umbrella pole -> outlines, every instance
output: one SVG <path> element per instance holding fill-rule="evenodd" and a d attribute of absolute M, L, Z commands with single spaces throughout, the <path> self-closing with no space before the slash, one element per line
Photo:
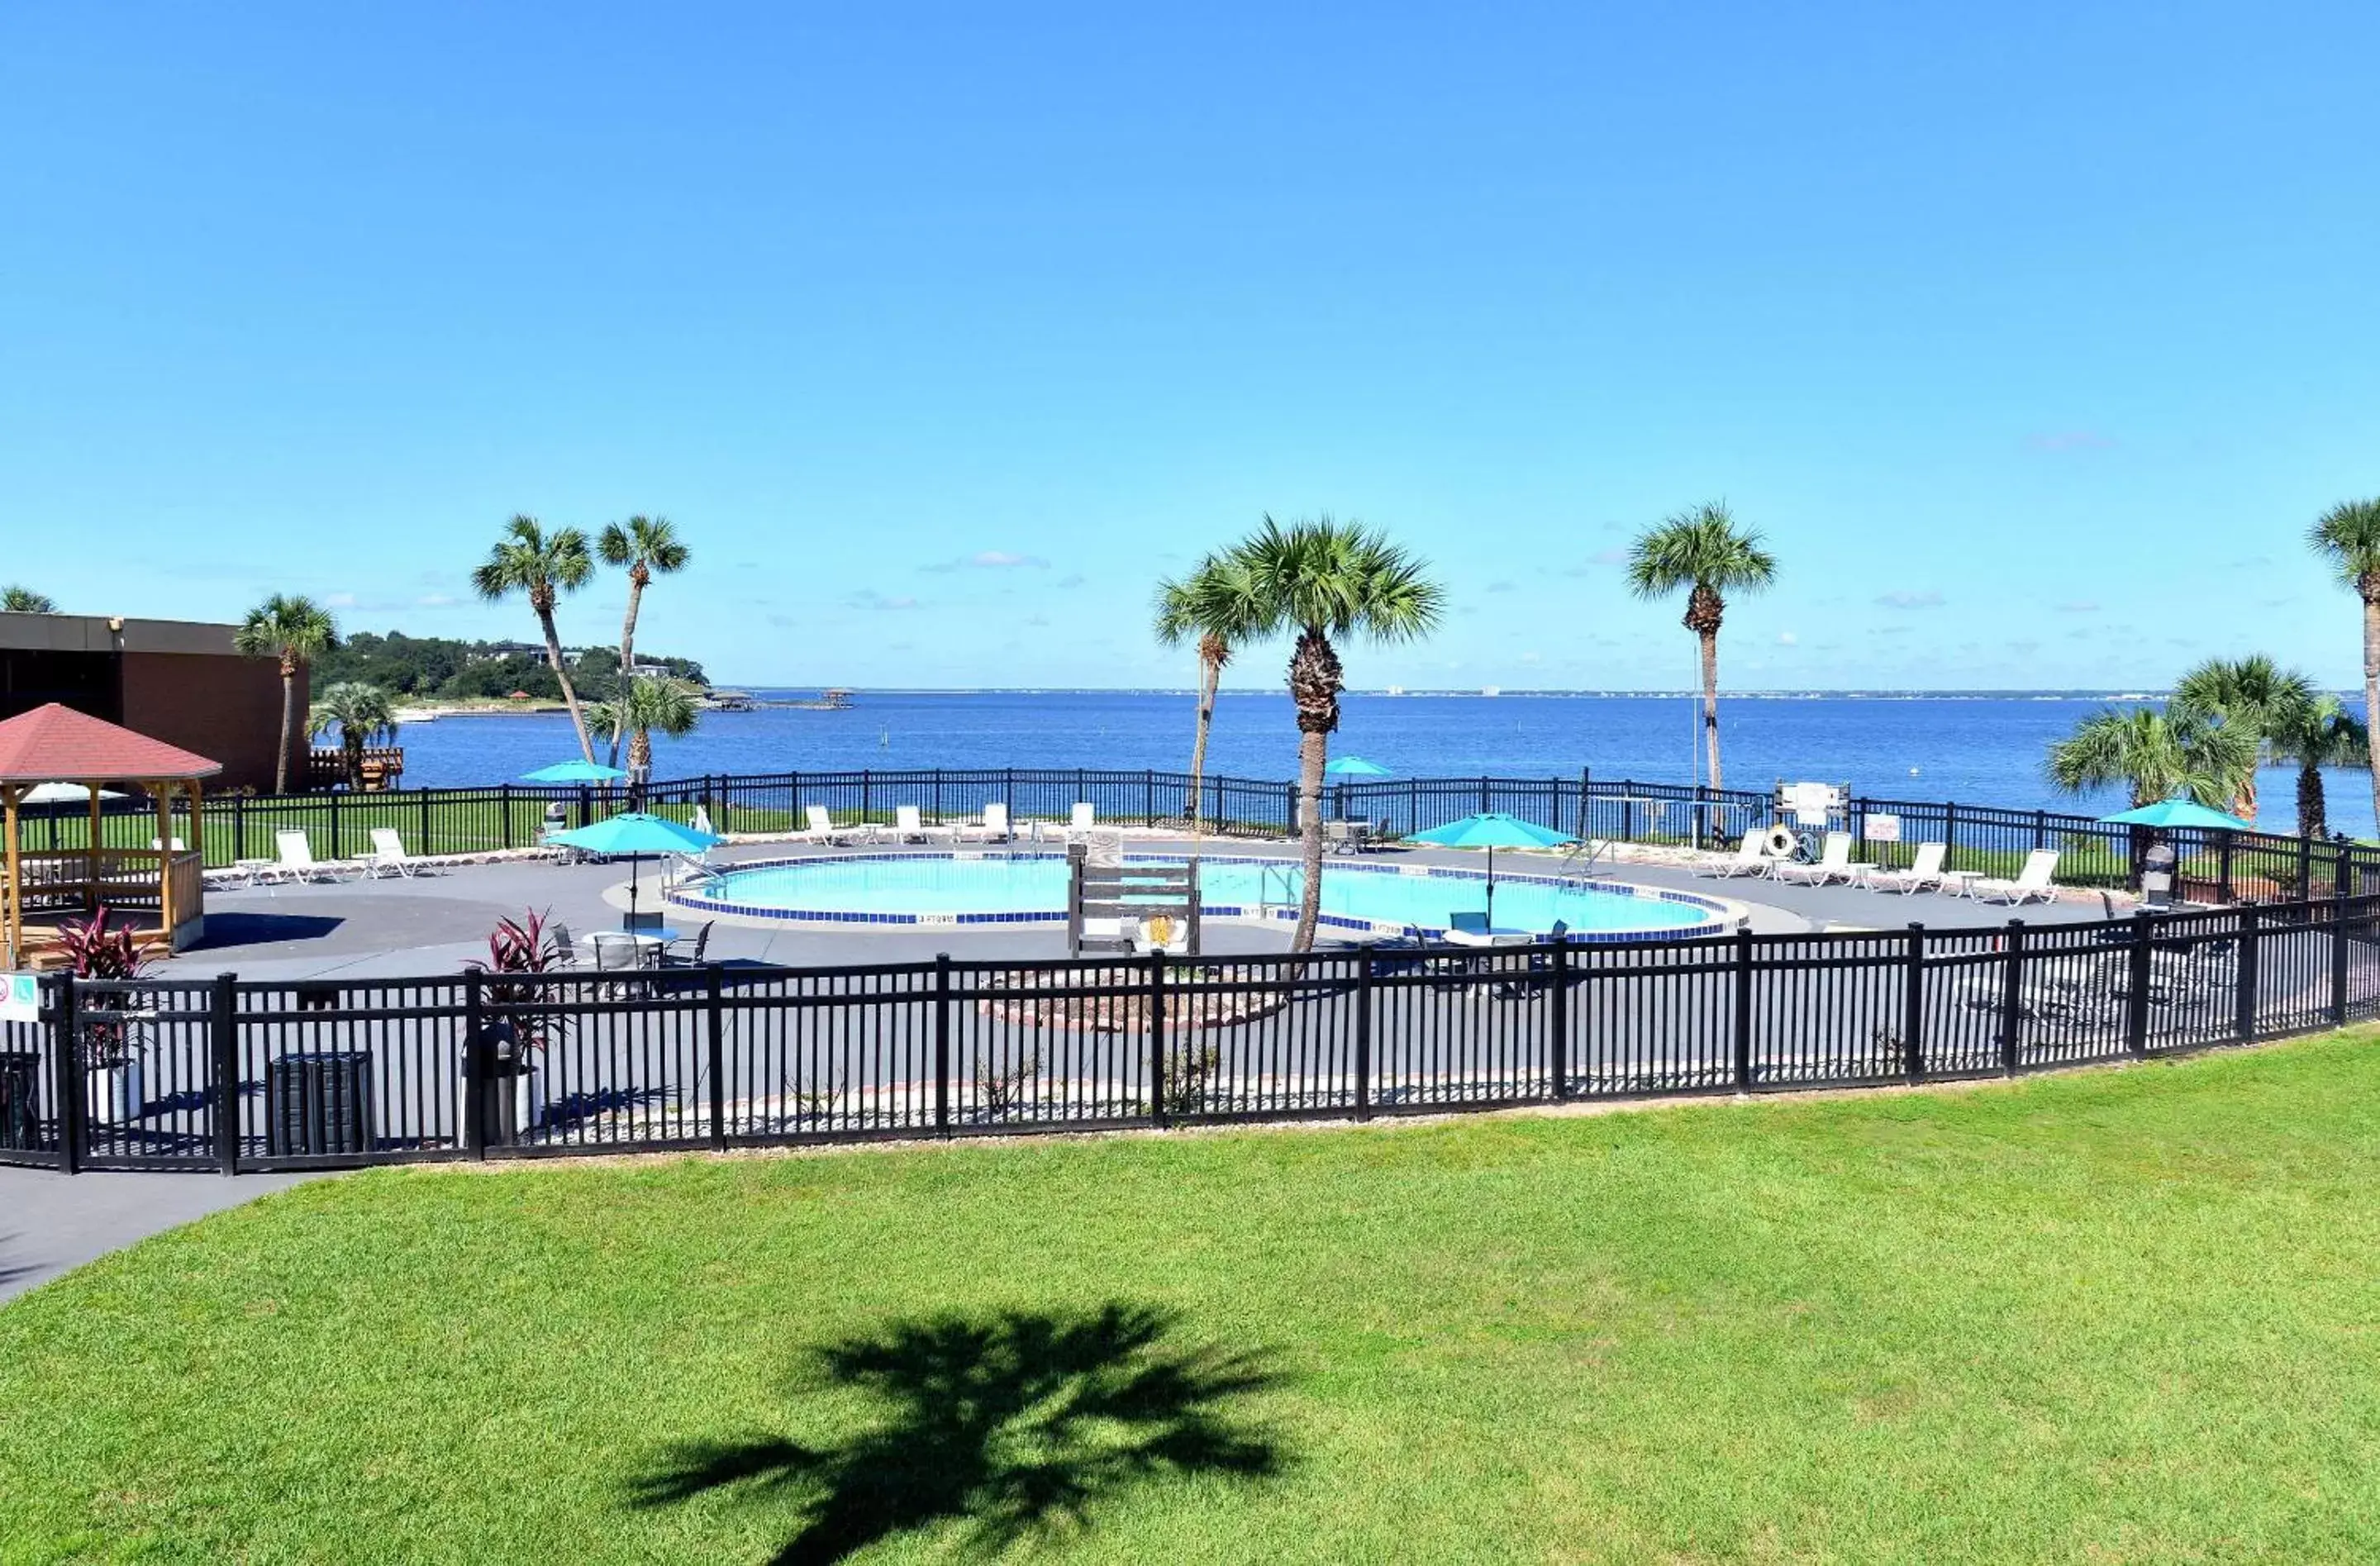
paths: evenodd
<path fill-rule="evenodd" d="M 1490 932 L 1494 928 L 1493 909 L 1494 880 L 1494 847 L 1492 844 L 1488 846 L 1486 894 L 1486 917 Z"/>

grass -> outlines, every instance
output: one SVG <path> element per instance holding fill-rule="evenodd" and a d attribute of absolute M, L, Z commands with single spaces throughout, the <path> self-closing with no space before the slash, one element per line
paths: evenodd
<path fill-rule="evenodd" d="M 2380 1031 L 2368 1029 L 2244 1053 L 1953 1092 L 1386 1127 L 476 1171 L 382 1171 L 301 1187 L 116 1255 L 0 1310 L 0 1559 L 278 1561 L 949 1560 L 990 1548 L 1099 1560 L 2159 1561 L 2373 1560 L 2380 1534 Z"/>

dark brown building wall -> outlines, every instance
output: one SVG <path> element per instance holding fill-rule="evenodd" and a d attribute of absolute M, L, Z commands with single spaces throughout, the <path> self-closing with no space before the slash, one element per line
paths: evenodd
<path fill-rule="evenodd" d="M 274 752 L 279 739 L 283 695 L 277 662 L 271 660 L 207 654 L 126 651 L 122 656 L 122 723 L 128 728 L 220 761 L 225 772 L 206 784 L 210 790 L 249 787 L 270 793 L 274 782 Z M 306 748 L 301 709 L 298 733 L 293 737 L 291 776 L 293 786 L 302 775 Z M 305 677 L 301 671 L 298 686 L 303 702 Z"/>

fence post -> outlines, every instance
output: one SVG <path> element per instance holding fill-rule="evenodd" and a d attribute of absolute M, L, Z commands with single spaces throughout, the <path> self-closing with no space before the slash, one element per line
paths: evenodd
<path fill-rule="evenodd" d="M 1357 952 L 1356 1008 L 1354 1071 L 1354 1117 L 1359 1123 L 1372 1118 L 1371 1085 L 1375 980 L 1373 959 L 1367 947 Z"/>
<path fill-rule="evenodd" d="M 2127 1046 L 2130 1052 L 2138 1057 L 2147 1053 L 2149 992 L 2153 980 L 2155 917 L 2144 910 L 2136 912 L 2132 920 L 2131 944 L 2128 953 Z"/>
<path fill-rule="evenodd" d="M 720 962 L 712 961 L 706 965 L 706 1044 L 710 1090 L 710 1143 L 714 1149 L 723 1149 L 728 1140 L 725 1123 L 723 970 Z"/>
<path fill-rule="evenodd" d="M 2239 951 L 2236 964 L 2235 1031 L 2240 1042 L 2252 1042 L 2256 1036 L 2256 1025 L 2260 957 L 2260 910 L 2251 905 L 2240 912 L 2238 938 Z"/>
<path fill-rule="evenodd" d="M 2311 847 L 2312 840 L 2310 835 L 2301 830 L 2298 835 L 2297 867 L 2293 900 L 2308 901 L 2312 899 L 2311 877 L 2312 873 Z"/>
<path fill-rule="evenodd" d="M 1015 822 L 1014 792 L 1014 770 L 1013 766 L 1004 769 L 1002 790 L 1003 813 L 1008 817 L 1012 834 L 1016 831 Z"/>
<path fill-rule="evenodd" d="M 1735 938 L 1732 1025 L 1733 1076 L 1737 1091 L 1749 1091 L 1753 1076 L 1752 1051 L 1752 988 L 1754 976 L 1753 936 L 1748 928 L 1740 928 Z"/>
<path fill-rule="evenodd" d="M 1145 769 L 1144 825 L 1152 827 L 1156 824 L 1155 797 L 1154 790 L 1155 773 L 1153 769 Z"/>
<path fill-rule="evenodd" d="M 225 972 L 217 976 L 212 987 L 210 1024 L 215 1150 L 219 1172 L 226 1176 L 237 1174 L 241 1142 L 240 1111 L 241 1102 L 236 975 Z"/>
<path fill-rule="evenodd" d="M 1576 829 L 1573 834 L 1582 840 L 1588 838 L 1588 800 L 1590 790 L 1590 771 L 1583 765 L 1579 776 L 1579 795 Z"/>
<path fill-rule="evenodd" d="M 860 799 L 859 822 L 864 825 L 872 819 L 872 772 L 863 769 L 860 774 Z"/>
<path fill-rule="evenodd" d="M 465 1151 L 475 1159 L 486 1159 L 486 1092 L 488 1059 L 482 971 L 468 968 L 464 974 L 465 998 L 465 1042 L 463 1066 L 462 1141 Z"/>
<path fill-rule="evenodd" d="M 950 1043 L 952 959 L 948 952 L 938 953 L 935 961 L 933 1032 L 935 1069 L 934 1123 L 937 1135 L 947 1136 L 950 1132 L 951 1051 Z"/>
<path fill-rule="evenodd" d="M 2344 897 L 2334 899 L 2330 904 L 2333 925 L 2331 950 L 2329 1014 L 2332 1027 L 2343 1026 L 2346 1021 L 2348 992 L 2348 907 Z"/>
<path fill-rule="evenodd" d="M 1482 813 L 1487 813 L 1491 807 L 1491 788 L 1489 776 L 1483 773 L 1479 780 L 1478 801 L 1478 810 Z"/>
<path fill-rule="evenodd" d="M 591 823 L 591 787 L 582 783 L 577 792 L 576 825 L 581 829 Z"/>
<path fill-rule="evenodd" d="M 1302 830 L 1297 814 L 1299 786 L 1296 783 L 1284 783 L 1285 815 L 1285 835 L 1297 836 Z"/>
<path fill-rule="evenodd" d="M 415 853 L 426 855 L 442 851 L 431 842 L 431 793 L 427 790 L 416 790 L 419 801 L 419 827 Z"/>
<path fill-rule="evenodd" d="M 234 795 L 232 798 L 233 813 L 233 856 L 235 861 L 248 856 L 245 837 L 245 795 Z"/>
<path fill-rule="evenodd" d="M 933 772 L 930 819 L 938 825 L 943 818 L 943 771 L 938 766 Z"/>
<path fill-rule="evenodd" d="M 1912 921 L 1908 927 L 1904 963 L 1902 1038 L 1904 1074 L 1912 1083 L 1924 1079 L 1925 973 L 1925 925 Z"/>
<path fill-rule="evenodd" d="M 1944 806 L 1944 835 L 1945 850 L 1943 867 L 1946 871 L 1960 868 L 1957 861 L 1958 844 L 1956 826 L 1956 807 L 1954 803 L 1946 802 Z"/>
<path fill-rule="evenodd" d="M 2234 833 L 2227 829 L 2217 829 L 2218 876 L 2217 901 L 2227 904 L 2233 901 L 2233 859 Z"/>
<path fill-rule="evenodd" d="M 334 859 L 345 857 L 339 807 L 340 790 L 334 788 L 328 791 L 328 834 L 330 842 L 330 856 Z"/>
<path fill-rule="evenodd" d="M 56 979 L 57 996 L 54 1013 L 54 1078 L 58 1097 L 60 1169 L 68 1176 L 79 1172 L 83 1151 L 87 1103 L 79 1043 L 79 1026 L 76 981 L 69 976 L 61 976 Z"/>
<path fill-rule="evenodd" d="M 1165 1010 L 1164 989 L 1166 955 L 1160 946 L 1150 953 L 1148 1005 L 1148 1017 L 1152 1121 L 1160 1130 L 1170 1123 L 1166 1101 Z"/>
<path fill-rule="evenodd" d="M 2022 973 L 2026 929 L 2022 918 L 2011 918 L 2006 927 L 2003 985 L 2000 1011 L 2001 1035 L 2001 1068 L 2006 1074 L 2014 1075 L 2021 1065 L 2020 1033 L 2022 1005 Z"/>
<path fill-rule="evenodd" d="M 2033 849 L 2037 850 L 2046 847 L 2046 810 L 2037 807 L 2034 813 Z"/>
<path fill-rule="evenodd" d="M 1556 939 L 1551 947 L 1548 1017 L 1552 1099 L 1559 1103 L 1570 1099 L 1567 1018 L 1570 944 L 1566 939 Z"/>
<path fill-rule="evenodd" d="M 508 781 L 499 785 L 500 798 L 500 812 L 502 819 L 502 847 L 507 851 L 515 847 L 513 786 Z"/>

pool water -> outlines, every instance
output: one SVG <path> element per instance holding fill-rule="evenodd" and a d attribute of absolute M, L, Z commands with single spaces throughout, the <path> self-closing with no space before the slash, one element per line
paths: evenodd
<path fill-rule="evenodd" d="M 1064 858 L 1050 854 L 957 857 L 931 853 L 828 857 L 737 870 L 673 895 L 691 906 L 796 918 L 895 923 L 1063 918 L 1069 873 Z M 1713 901 L 1609 882 L 1583 887 L 1499 875 L 1492 902 L 1495 926 L 1546 933 L 1558 920 L 1577 935 L 1684 935 L 1719 928 L 1727 910 Z M 1447 928 L 1454 914 L 1488 911 L 1488 887 L 1481 872 L 1330 866 L 1324 870 L 1321 904 L 1324 915 L 1394 927 Z M 1201 864 L 1202 904 L 1210 916 L 1256 915 L 1267 906 L 1295 905 L 1303 876 L 1295 863 L 1209 857 Z M 1155 856 L 1132 856 L 1126 865 L 1166 862 Z"/>

